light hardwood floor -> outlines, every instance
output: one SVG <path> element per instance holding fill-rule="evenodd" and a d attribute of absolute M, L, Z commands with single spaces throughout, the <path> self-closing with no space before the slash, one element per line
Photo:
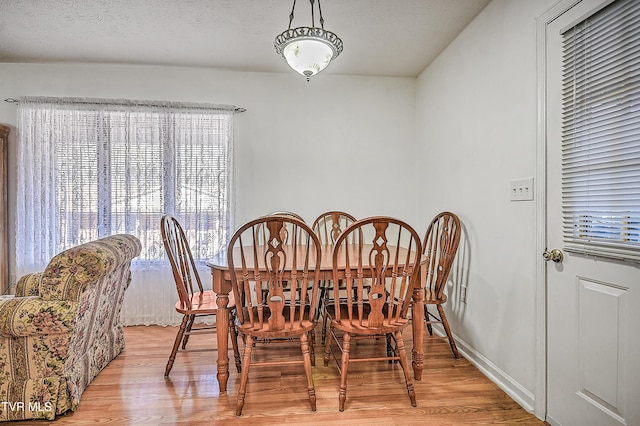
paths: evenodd
<path fill-rule="evenodd" d="M 463 358 L 456 360 L 452 357 L 447 343 L 441 340 L 426 341 L 424 377 L 422 381 L 415 383 L 418 407 L 411 408 L 407 395 L 401 368 L 387 363 L 363 363 L 350 365 L 346 411 L 338 412 L 338 393 L 339 375 L 336 364 L 332 361 L 327 368 L 323 366 L 321 345 L 317 342 L 314 375 L 317 399 L 317 412 L 310 412 L 302 366 L 289 366 L 285 368 L 251 368 L 243 417 L 234 416 L 239 376 L 236 372 L 231 351 L 231 369 L 227 393 L 220 395 L 216 379 L 216 352 L 199 352 L 179 353 L 169 379 L 163 377 L 165 366 L 176 331 L 176 327 L 140 326 L 126 328 L 126 349 L 86 388 L 77 412 L 58 417 L 54 425 L 155 425 L 240 424 L 263 425 L 287 424 L 344 425 L 410 425 L 511 424 L 544 425 L 541 421 L 528 413 Z M 254 350 L 254 356 L 263 356 L 266 351 L 298 357 L 299 349 L 295 343 L 261 345 Z M 358 350 L 384 349 L 383 341 L 366 341 L 357 343 Z M 196 347 L 213 336 L 191 336 L 190 346 Z M 412 343 L 409 329 L 405 333 L 409 351 Z M 45 425 L 46 421 L 19 423 Z"/>

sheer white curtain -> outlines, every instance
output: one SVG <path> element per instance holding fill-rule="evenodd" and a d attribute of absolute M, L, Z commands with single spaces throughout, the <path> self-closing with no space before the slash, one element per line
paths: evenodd
<path fill-rule="evenodd" d="M 42 270 L 55 254 L 67 248 L 115 233 L 130 233 L 141 239 L 143 250 L 132 266 L 132 282 L 126 293 L 123 315 L 125 325 L 148 324 L 172 325 L 180 323 L 174 309 L 177 295 L 169 263 L 165 256 L 159 225 L 161 216 L 166 212 L 177 216 L 187 234 L 194 256 L 202 261 L 201 276 L 205 288 L 211 288 L 211 278 L 203 263 L 226 246 L 232 227 L 232 187 L 233 107 L 227 106 L 66 98 L 20 98 L 18 113 L 16 244 L 16 275 Z"/>

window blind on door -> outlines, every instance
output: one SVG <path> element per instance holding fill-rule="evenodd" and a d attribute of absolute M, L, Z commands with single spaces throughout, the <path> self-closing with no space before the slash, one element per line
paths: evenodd
<path fill-rule="evenodd" d="M 633 0 L 618 0 L 563 33 L 563 77 L 562 178 L 563 237 L 566 250 L 592 255 L 640 260 L 640 2 Z"/>

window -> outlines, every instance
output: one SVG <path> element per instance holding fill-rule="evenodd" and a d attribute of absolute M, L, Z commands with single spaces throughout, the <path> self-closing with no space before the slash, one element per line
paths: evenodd
<path fill-rule="evenodd" d="M 598 255 L 640 260 L 640 4 L 633 0 L 618 0 L 563 34 L 563 156 L 562 160 L 563 218 L 565 249 Z"/>
<path fill-rule="evenodd" d="M 231 163 L 234 108 L 207 105 L 143 103 L 127 101 L 45 98 L 24 98 L 20 100 L 19 117 L 17 241 L 17 270 L 20 274 L 43 269 L 53 255 L 67 248 L 114 233 L 130 233 L 142 240 L 142 254 L 134 262 L 133 271 L 155 272 L 168 268 L 159 225 L 162 214 L 170 213 L 178 218 L 189 240 L 194 257 L 205 260 L 225 248 L 231 229 Z M 155 278 L 146 283 L 142 273 L 134 283 L 147 298 L 160 288 Z M 163 276 L 168 300 L 176 298 L 171 272 Z M 141 323 L 162 323 L 162 321 L 144 319 Z M 174 303 L 159 305 L 164 311 Z"/>

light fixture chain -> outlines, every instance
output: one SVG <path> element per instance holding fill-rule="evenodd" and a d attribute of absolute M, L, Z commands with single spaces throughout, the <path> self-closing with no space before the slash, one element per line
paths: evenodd
<path fill-rule="evenodd" d="M 312 26 L 313 27 L 315 27 L 314 9 L 314 4 L 315 0 L 310 0 L 311 8 L 311 14 L 312 20 L 311 18 Z"/>
<path fill-rule="evenodd" d="M 291 25 L 294 18 L 294 13 L 296 2 L 296 0 L 294 0 L 293 3 L 291 12 L 289 18 L 290 18 L 289 22 L 289 26 L 288 29 L 291 29 Z"/>
<path fill-rule="evenodd" d="M 322 13 L 321 6 L 321 2 L 322 1 L 318 0 L 318 4 L 320 19 L 321 28 L 324 29 L 324 19 Z"/>

